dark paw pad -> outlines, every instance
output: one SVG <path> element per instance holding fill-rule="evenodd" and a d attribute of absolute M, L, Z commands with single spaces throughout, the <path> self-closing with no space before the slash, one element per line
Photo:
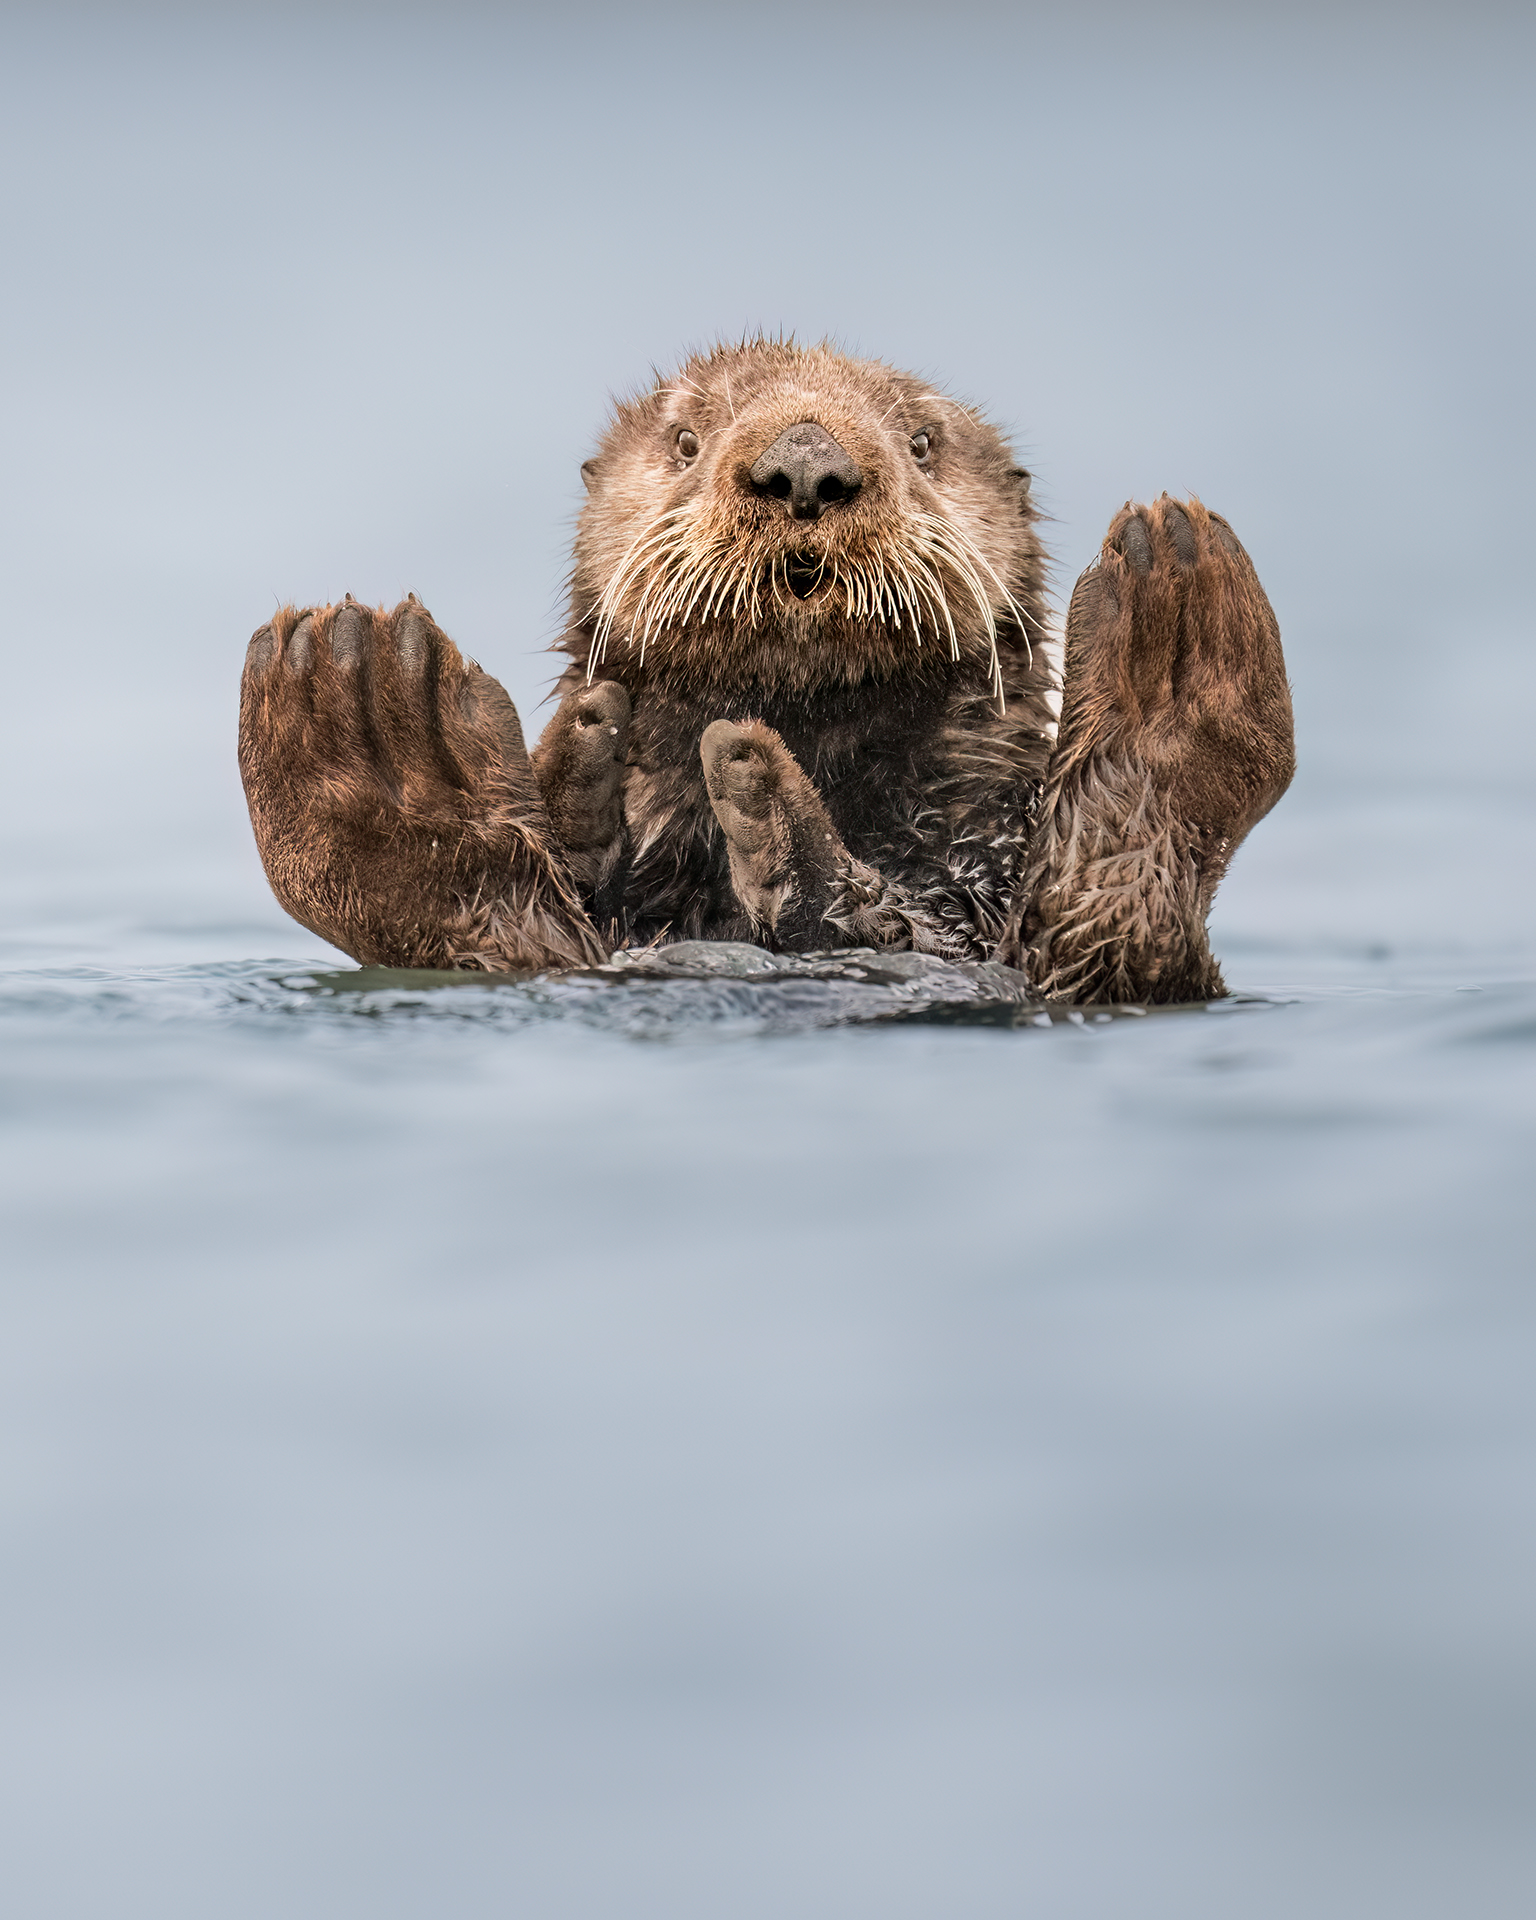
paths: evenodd
<path fill-rule="evenodd" d="M 289 638 L 284 653 L 285 666 L 295 674 L 302 674 L 308 670 L 313 656 L 313 615 L 306 614 L 297 624 Z"/>
<path fill-rule="evenodd" d="M 1127 504 L 1123 518 L 1111 531 L 1108 543 L 1136 575 L 1146 578 L 1159 563 L 1192 569 L 1199 559 L 1200 541 L 1186 509 L 1166 493 L 1149 506 L 1137 508 Z"/>
<path fill-rule="evenodd" d="M 412 594 L 407 603 L 407 609 L 398 619 L 396 626 L 396 646 L 401 666 L 408 675 L 416 675 L 424 671 L 431 660 L 435 630 L 429 617 Z"/>
<path fill-rule="evenodd" d="M 331 626 L 331 650 L 333 660 L 338 667 L 347 670 L 355 668 L 364 655 L 372 630 L 372 616 L 349 597 L 337 612 Z"/>
<path fill-rule="evenodd" d="M 1150 572 L 1153 562 L 1152 544 L 1147 526 L 1139 514 L 1133 513 L 1111 537 L 1111 543 L 1137 573 L 1145 575 Z"/>
<path fill-rule="evenodd" d="M 1185 567 L 1195 566 L 1198 548 L 1195 532 L 1184 509 L 1165 494 L 1160 503 L 1164 528 L 1178 561 Z"/>
<path fill-rule="evenodd" d="M 772 837 L 772 817 L 781 782 L 775 749 L 787 759 L 787 752 L 768 729 L 721 720 L 706 728 L 700 743 L 706 786 L 715 814 L 730 843 L 742 852 L 760 850 Z"/>
<path fill-rule="evenodd" d="M 1091 632 L 1104 623 L 1112 622 L 1119 611 L 1120 602 L 1114 582 L 1096 560 L 1079 578 L 1074 588 L 1069 607 L 1068 626 L 1071 631 Z"/>
<path fill-rule="evenodd" d="M 602 682 L 577 689 L 565 697 L 536 749 L 533 762 L 558 841 L 569 851 L 598 855 L 614 846 L 622 832 L 622 785 L 627 755 L 631 707 L 627 692 L 615 682 Z"/>
<path fill-rule="evenodd" d="M 280 643 L 272 624 L 269 623 L 253 635 L 248 645 L 245 663 L 245 671 L 248 676 L 258 677 L 264 674 L 276 660 L 280 652 Z"/>

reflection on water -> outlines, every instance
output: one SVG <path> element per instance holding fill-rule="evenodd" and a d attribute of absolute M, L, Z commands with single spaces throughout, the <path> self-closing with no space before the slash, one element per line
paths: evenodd
<path fill-rule="evenodd" d="M 1536 1016 L 1532 973 L 1404 949 L 1388 955 L 1233 941 L 1228 970 L 1253 992 L 1212 1010 L 1054 1020 L 990 982 L 859 958 L 828 968 L 704 967 L 503 984 L 337 971 L 293 933 L 288 960 L 130 964 L 157 940 L 18 949 L 0 992 L 7 1249 L 3 1340 L 7 1876 L 26 1914 L 698 1916 L 1526 1915 L 1536 1894 L 1536 1519 L 1530 1181 Z M 161 953 L 260 951 L 272 935 L 186 922 Z"/>

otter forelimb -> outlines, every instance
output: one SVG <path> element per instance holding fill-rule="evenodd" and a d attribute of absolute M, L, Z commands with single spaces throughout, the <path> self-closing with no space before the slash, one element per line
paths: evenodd
<path fill-rule="evenodd" d="M 764 723 L 719 721 L 706 728 L 699 745 L 710 802 L 727 843 L 731 881 L 736 898 L 763 943 L 792 951 L 852 944 L 966 956 L 937 920 L 905 890 L 850 853 L 837 833 L 820 796 L 779 735 Z"/>

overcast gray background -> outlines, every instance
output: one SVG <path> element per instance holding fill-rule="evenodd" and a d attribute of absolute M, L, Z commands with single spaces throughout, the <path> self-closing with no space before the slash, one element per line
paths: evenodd
<path fill-rule="evenodd" d="M 1512 792 L 1529 805 L 1528 470 L 1532 440 L 1531 29 L 1523 14 L 1312 8 L 843 8 L 247 10 L 8 13 L 0 30 L 3 431 L 0 526 L 7 604 L 0 810 L 16 919 L 76 901 L 94 862 L 97 900 L 190 881 L 244 919 L 271 915 L 245 826 L 230 742 L 243 641 L 280 600 L 419 592 L 462 645 L 503 676 L 536 729 L 583 458 L 608 404 L 691 345 L 761 327 L 835 340 L 935 376 L 1003 422 L 1038 478 L 1065 589 L 1126 496 L 1194 488 L 1239 526 L 1279 611 L 1297 695 L 1302 771 L 1286 829 L 1266 827 L 1228 885 L 1225 925 L 1305 868 L 1351 939 L 1402 904 L 1410 842 L 1438 895 L 1457 845 L 1436 827 L 1432 794 L 1472 782 L 1497 826 L 1481 931 L 1524 941 L 1530 916 L 1498 893 Z M 1346 801 L 1358 808 L 1347 836 L 1320 818 Z"/>

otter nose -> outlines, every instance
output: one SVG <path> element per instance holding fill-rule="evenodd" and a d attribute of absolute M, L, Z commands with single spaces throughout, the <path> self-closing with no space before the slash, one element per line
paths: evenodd
<path fill-rule="evenodd" d="M 851 498 L 861 486 L 862 476 L 859 467 L 833 437 L 814 421 L 805 421 L 787 428 L 749 469 L 754 488 L 770 497 L 788 501 L 793 518 L 816 519 L 826 507 Z"/>

